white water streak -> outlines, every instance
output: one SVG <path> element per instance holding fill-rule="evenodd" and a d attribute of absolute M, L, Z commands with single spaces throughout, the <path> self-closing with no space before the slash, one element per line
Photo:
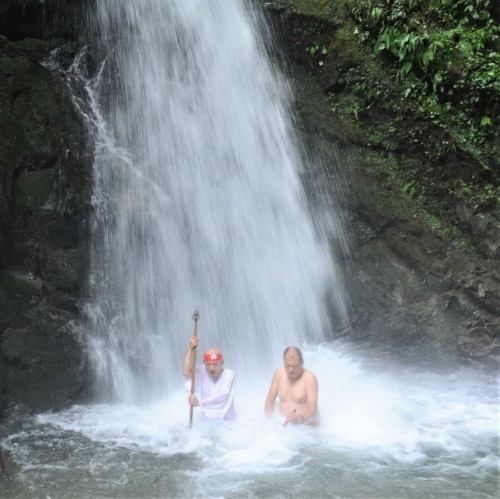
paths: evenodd
<path fill-rule="evenodd" d="M 321 339 L 328 324 L 324 300 L 336 272 L 326 245 L 318 239 L 308 214 L 298 172 L 302 168 L 300 146 L 296 144 L 288 108 L 289 90 L 281 76 L 272 68 L 256 25 L 260 19 L 240 0 L 180 0 L 174 1 L 104 0 L 99 3 L 95 29 L 102 42 L 104 69 L 91 89 L 105 123 L 99 128 L 95 159 L 93 265 L 90 290 L 93 296 L 91 350 L 101 386 L 122 400 L 162 396 L 177 387 L 181 360 L 192 329 L 191 315 L 196 306 L 200 313 L 199 332 L 202 350 L 216 344 L 224 350 L 227 364 L 244 376 L 267 365 L 289 344 Z M 340 298 L 340 315 L 346 314 Z"/>

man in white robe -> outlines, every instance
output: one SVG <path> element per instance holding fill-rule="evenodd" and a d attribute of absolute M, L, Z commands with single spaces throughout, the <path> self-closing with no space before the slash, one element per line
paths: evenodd
<path fill-rule="evenodd" d="M 203 420 L 233 420 L 235 417 L 234 402 L 234 387 L 235 375 L 232 370 L 224 367 L 224 360 L 222 354 L 218 348 L 210 348 L 204 352 L 204 366 L 195 368 L 195 394 L 189 395 L 188 400 L 189 404 L 193 406 L 200 406 Z M 183 375 L 187 378 L 186 386 L 189 390 L 192 373 L 192 365 L 193 351 L 198 346 L 199 340 L 198 336 L 193 336 L 190 340 L 184 359 L 183 366 Z"/>

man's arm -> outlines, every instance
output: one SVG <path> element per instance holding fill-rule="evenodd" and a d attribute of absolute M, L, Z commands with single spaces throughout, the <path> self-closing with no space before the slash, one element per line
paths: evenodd
<path fill-rule="evenodd" d="M 192 373 L 193 365 L 192 358 L 194 349 L 197 347 L 199 340 L 198 336 L 192 336 L 188 345 L 188 347 L 184 357 L 183 366 L 183 375 L 187 378 L 191 377 Z"/>
<path fill-rule="evenodd" d="M 306 382 L 307 404 L 307 408 L 302 412 L 302 416 L 303 420 L 307 423 L 307 419 L 317 414 L 318 394 L 318 384 L 316 376 L 313 373 L 309 372 L 310 376 L 307 377 Z"/>
<path fill-rule="evenodd" d="M 274 374 L 272 380 L 265 403 L 265 414 L 269 419 L 273 414 L 275 405 L 275 401 L 277 397 L 278 393 L 279 383 L 279 368 Z"/>

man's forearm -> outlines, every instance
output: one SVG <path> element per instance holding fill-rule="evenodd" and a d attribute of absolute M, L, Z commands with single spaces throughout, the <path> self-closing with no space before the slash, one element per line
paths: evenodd
<path fill-rule="evenodd" d="M 317 413 L 317 408 L 308 406 L 301 414 L 301 416 L 303 420 L 303 422 L 307 422 L 306 421 Z"/>
<path fill-rule="evenodd" d="M 183 365 L 183 374 L 186 378 L 187 377 L 191 376 L 192 372 L 192 351 L 189 347 L 185 355 Z"/>
<path fill-rule="evenodd" d="M 271 417 L 273 414 L 275 405 L 275 401 L 273 399 L 272 401 L 266 400 L 265 405 L 265 414 L 267 417 Z"/>

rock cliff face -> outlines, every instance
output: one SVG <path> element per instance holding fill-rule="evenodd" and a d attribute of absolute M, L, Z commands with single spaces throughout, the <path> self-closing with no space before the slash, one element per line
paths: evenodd
<path fill-rule="evenodd" d="M 478 212 L 451 194 L 445 199 L 439 191 L 426 210 L 393 179 L 391 164 L 402 162 L 424 164 L 428 172 L 465 171 L 471 159 L 455 154 L 433 164 L 402 139 L 389 152 L 377 140 L 378 127 L 392 118 L 386 109 L 375 107 L 366 112 L 356 127 L 346 120 L 331 97 L 349 91 L 338 84 L 346 70 L 357 61 L 336 38 L 342 27 L 275 2 L 265 2 L 265 10 L 277 33 L 280 47 L 287 55 L 284 65 L 294 87 L 298 126 L 310 154 L 321 158 L 302 173 L 314 215 L 323 223 L 334 224 L 339 216 L 346 230 L 349 249 L 332 230 L 332 250 L 341 259 L 344 285 L 350 300 L 352 328 L 342 333 L 352 339 L 386 347 L 433 349 L 494 364 L 499 354 L 500 319 L 499 232 L 497 213 Z M 63 79 L 41 65 L 50 49 L 76 39 L 83 30 L 81 8 L 85 2 L 55 0 L 51 2 L 5 0 L 0 7 L 0 415 L 10 403 L 35 411 L 58 408 L 77 399 L 85 388 L 86 371 L 80 301 L 84 297 L 88 240 L 89 196 L 91 155 L 81 120 L 71 104 Z M 331 48 L 320 69 L 312 54 L 310 33 Z"/>
<path fill-rule="evenodd" d="M 5 43 L 0 54 L 0 414 L 8 403 L 20 404 L 29 409 L 44 410 L 61 406 L 83 389 L 85 358 L 80 337 L 79 299 L 82 295 L 85 271 L 88 209 L 89 157 L 82 124 L 73 107 L 62 81 L 41 65 L 41 61 L 48 56 L 51 44 L 26 38 L 21 41 Z"/>
<path fill-rule="evenodd" d="M 457 150 L 431 160 L 424 147 L 416 147 L 406 140 L 405 130 L 421 128 L 429 147 L 446 139 L 446 131 L 437 131 L 431 121 L 425 122 L 409 114 L 403 122 L 394 123 L 390 104 L 375 101 L 368 109 L 356 109 L 348 115 L 341 105 L 349 100 L 348 74 L 363 63 L 362 53 L 346 42 L 346 27 L 342 25 L 343 20 L 326 21 L 324 16 L 309 14 L 325 7 L 326 3 L 304 0 L 283 2 L 265 2 L 265 8 L 278 36 L 280 48 L 287 54 L 284 69 L 289 73 L 295 92 L 295 104 L 301 131 L 309 148 L 324 158 L 326 168 L 324 172 L 307 171 L 303 178 L 312 192 L 322 190 L 317 202 L 330 209 L 330 218 L 341 214 L 348 236 L 350 248 L 339 251 L 338 241 L 332 239 L 332 248 L 344 261 L 343 270 L 344 286 L 350 299 L 352 328 L 347 334 L 353 339 L 390 349 L 394 346 L 402 356 L 406 350 L 446 354 L 495 366 L 500 359 L 500 243 L 499 206 L 495 202 L 473 207 L 449 189 L 450 178 L 478 178 L 485 174 L 484 168 L 464 152 Z M 402 131 L 392 143 L 384 135 L 392 125 Z M 411 187 L 418 182 L 426 187 L 425 197 L 414 195 Z M 398 165 L 404 165 L 414 176 L 398 179 Z M 496 171 L 498 164 L 493 163 L 487 173 Z"/>

